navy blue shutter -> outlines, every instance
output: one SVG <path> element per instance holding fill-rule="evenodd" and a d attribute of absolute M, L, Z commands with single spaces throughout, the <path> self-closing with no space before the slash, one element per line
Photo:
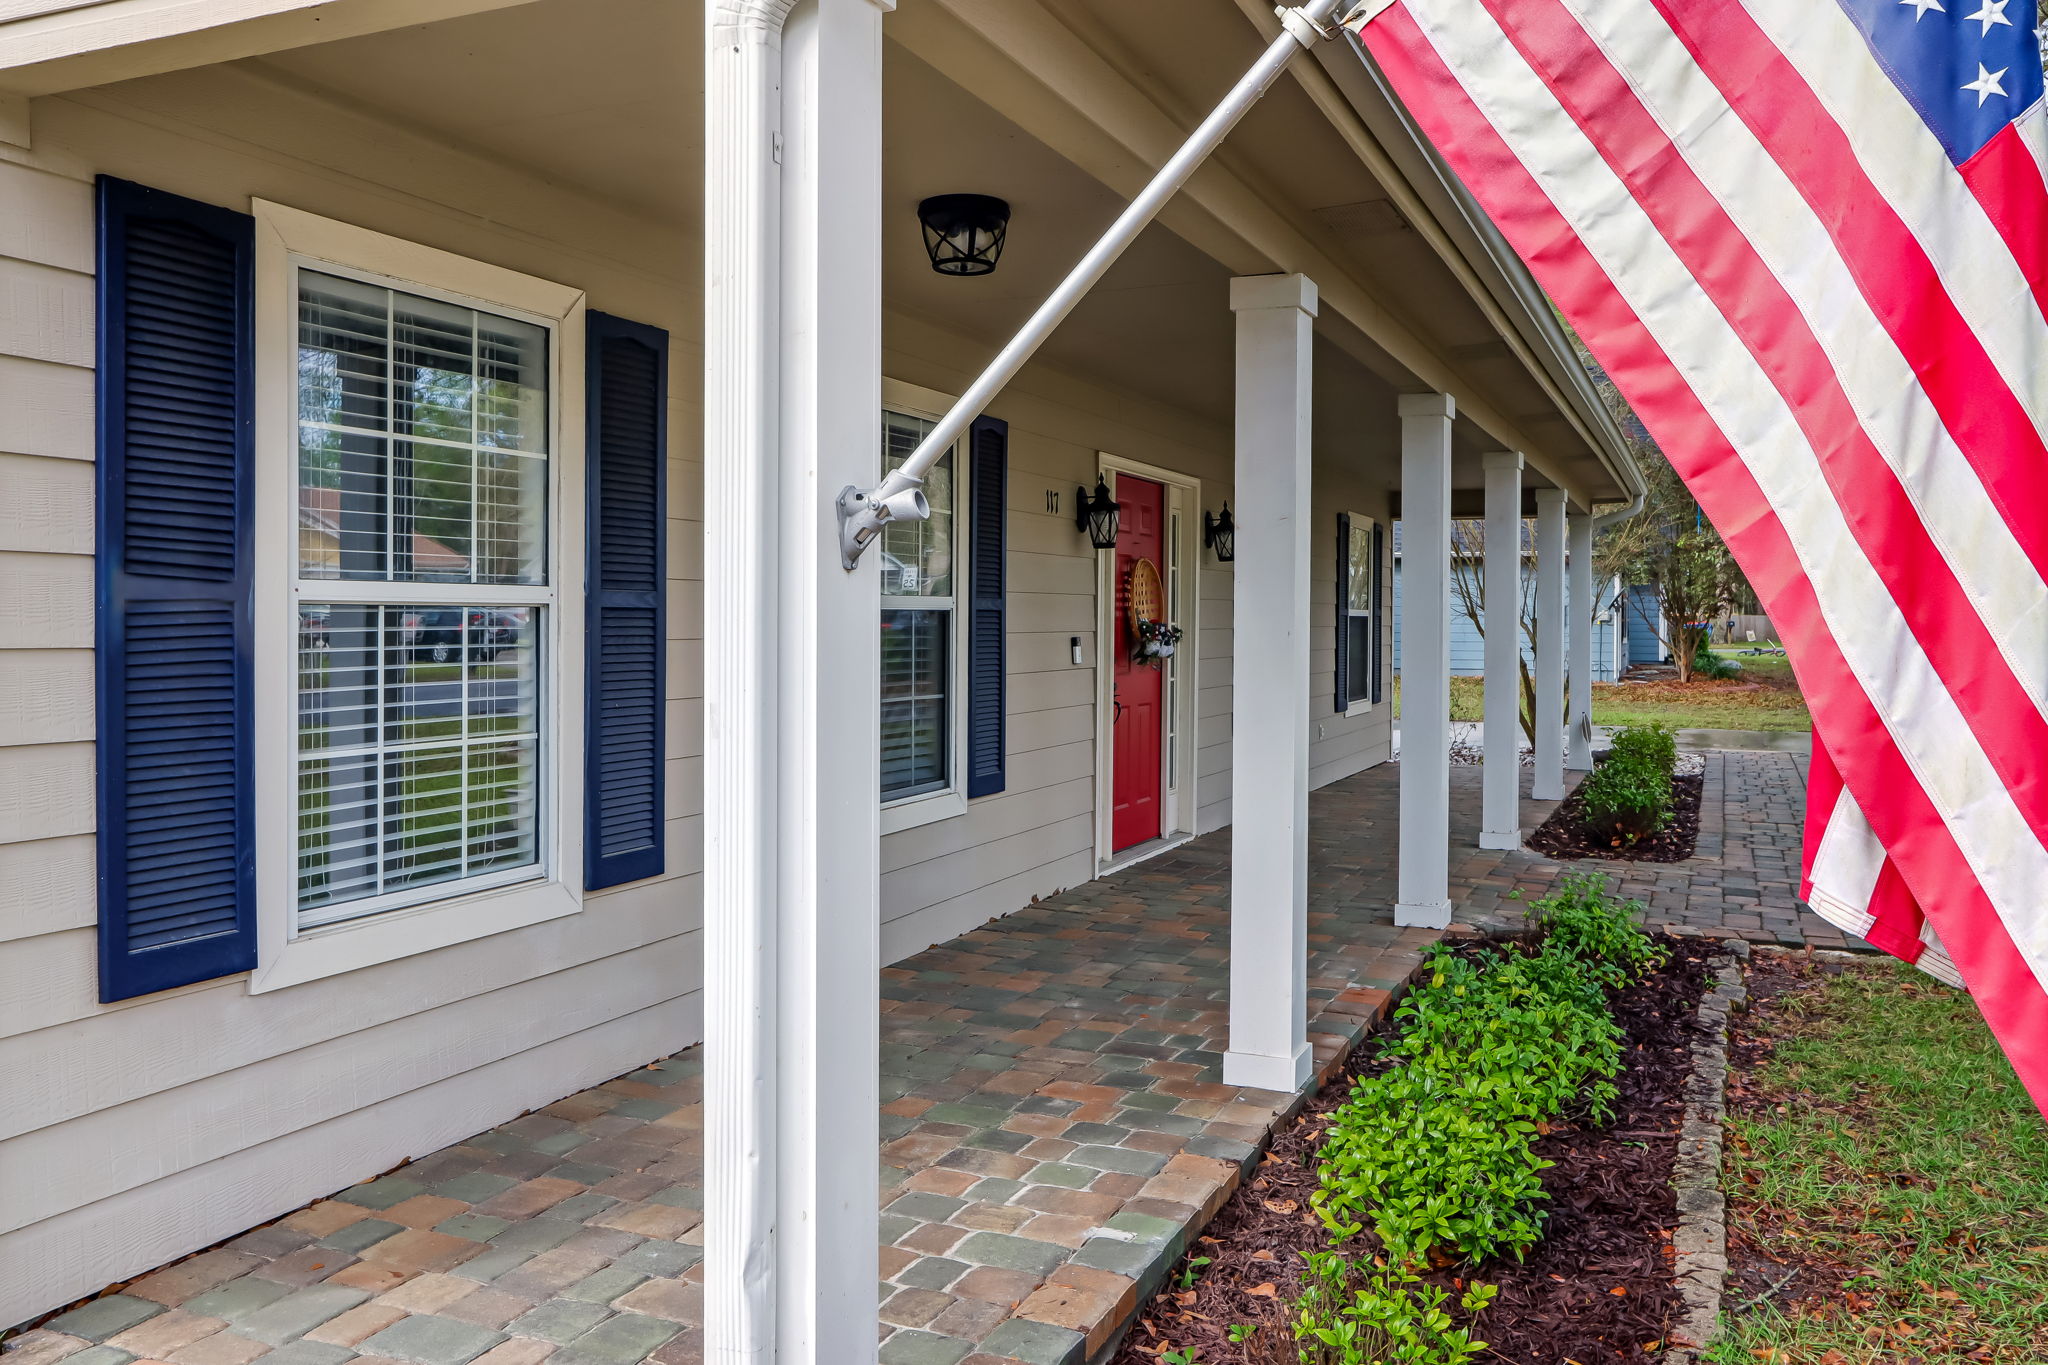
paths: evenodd
<path fill-rule="evenodd" d="M 1350 695 L 1350 659 L 1349 568 L 1351 528 L 1351 519 L 1348 513 L 1338 513 L 1336 520 L 1336 545 L 1335 574 L 1336 592 L 1334 634 L 1335 651 L 1334 708 L 1340 715 L 1348 710 Z"/>
<path fill-rule="evenodd" d="M 251 724 L 253 218 L 104 176 L 98 182 L 96 622 L 100 999 L 114 1001 L 251 969 L 256 959 Z"/>
<path fill-rule="evenodd" d="M 1382 524 L 1375 520 L 1370 531 L 1371 587 L 1370 699 L 1375 706 L 1383 702 L 1384 662 L 1384 617 L 1385 613 L 1384 554 L 1384 533 Z"/>
<path fill-rule="evenodd" d="M 591 890 L 658 875 L 664 870 L 664 760 L 666 509 L 666 422 L 668 333 L 591 310 L 586 316 L 587 425 L 586 734 L 585 761 L 585 887 Z"/>
<path fill-rule="evenodd" d="M 1006 785 L 1006 694 L 1005 514 L 1007 475 L 1007 422 L 983 416 L 971 424 L 968 441 L 971 510 L 968 636 L 967 797 L 974 798 L 1002 792 Z"/>

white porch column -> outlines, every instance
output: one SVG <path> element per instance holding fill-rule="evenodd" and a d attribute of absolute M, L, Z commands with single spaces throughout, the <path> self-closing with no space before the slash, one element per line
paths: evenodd
<path fill-rule="evenodd" d="M 705 255 L 706 676 L 705 879 L 707 1338 L 710 1359 L 730 1365 L 811 1365 L 876 1359 L 878 1063 L 877 555 L 850 574 L 841 566 L 832 501 L 845 484 L 870 485 L 879 472 L 880 327 L 881 13 L 877 0 L 717 0 L 707 8 Z"/>
<path fill-rule="evenodd" d="M 1536 547 L 1537 579 L 1534 714 L 1533 718 L 1534 764 L 1532 795 L 1537 799 L 1561 799 L 1566 793 L 1563 775 L 1563 718 L 1565 667 L 1565 489 L 1543 488 L 1535 491 L 1537 506 Z"/>
<path fill-rule="evenodd" d="M 1444 393 L 1400 395 L 1402 479 L 1400 835 L 1395 924 L 1441 928 L 1449 925 L 1449 654 L 1452 397 Z"/>
<path fill-rule="evenodd" d="M 1519 814 L 1520 786 L 1520 690 L 1522 472 L 1524 460 L 1520 452 L 1493 452 L 1484 456 L 1485 483 L 1484 634 L 1483 683 L 1483 806 L 1479 848 L 1519 849 L 1522 839 Z"/>
<path fill-rule="evenodd" d="M 1235 278 L 1229 290 L 1236 331 L 1235 508 L 1237 532 L 1234 580 L 1232 851 L 1229 1044 L 1224 1060 L 1224 1083 L 1287 1092 L 1306 1084 L 1313 1056 L 1306 1038 L 1306 949 L 1312 322 L 1318 306 L 1315 284 L 1300 274 Z"/>
<path fill-rule="evenodd" d="M 1568 589 L 1570 632 L 1568 639 L 1568 700 L 1565 768 L 1585 772 L 1592 767 L 1590 707 L 1595 606 L 1592 569 L 1593 518 L 1590 512 L 1571 512 L 1567 518 Z"/>

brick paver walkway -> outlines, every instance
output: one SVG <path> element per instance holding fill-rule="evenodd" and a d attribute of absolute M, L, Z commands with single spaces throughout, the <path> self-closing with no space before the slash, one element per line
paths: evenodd
<path fill-rule="evenodd" d="M 1460 922 L 1486 924 L 1514 914 L 1517 905 L 1545 895 L 1560 875 L 1573 870 L 1602 871 L 1615 878 L 1619 893 L 1646 903 L 1653 925 L 1785 946 L 1868 951 L 1868 945 L 1820 918 L 1798 900 L 1807 757 L 1772 751 L 1729 750 L 1707 752 L 1701 824 L 1695 856 L 1677 864 L 1596 862 L 1558 863 L 1530 850 L 1486 851 L 1472 847 L 1479 826 L 1480 768 L 1452 768 L 1452 896 Z M 1376 780 L 1370 804 L 1377 817 L 1396 822 L 1396 777 L 1384 767 L 1359 776 Z M 1550 803 L 1525 802 L 1525 829 L 1533 830 L 1555 807 Z"/>
<path fill-rule="evenodd" d="M 1227 831 L 1026 909 L 885 970 L 882 983 L 882 1356 L 887 1365 L 1077 1361 L 1100 1352 L 1225 1198 L 1294 1097 L 1221 1085 L 1227 975 Z M 251 1365 L 381 1365 L 385 1360 L 424 1365 L 687 1365 L 700 1359 L 702 1112 L 695 1049 L 492 1129 L 90 1302 L 11 1342 L 3 1365 Z M 1434 932 L 1392 927 L 1398 776 L 1389 764 L 1328 787 L 1312 797 L 1310 992 L 1318 1073 L 1327 1074 L 1414 968 Z M 1623 885 L 1666 921 L 1778 941 L 1838 944 L 1842 937 L 1795 906 L 1802 773 L 1787 754 L 1712 754 L 1700 855 L 1687 863 L 1626 870 Z M 1562 866 L 1532 853 L 1477 851 L 1479 769 L 1453 769 L 1453 896 L 1465 921 L 1497 919 L 1553 884 Z M 1532 828 L 1549 810 L 1530 802 Z"/>

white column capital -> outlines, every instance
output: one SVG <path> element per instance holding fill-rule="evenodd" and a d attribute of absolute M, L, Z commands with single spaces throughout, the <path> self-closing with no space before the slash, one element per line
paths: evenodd
<path fill-rule="evenodd" d="M 1569 495 L 1566 489 L 1554 487 L 1540 487 L 1533 490 L 1534 499 L 1539 509 L 1552 508 L 1564 508 Z"/>
<path fill-rule="evenodd" d="M 1445 393 L 1430 392 L 1397 395 L 1397 415 L 1404 419 L 1429 418 L 1433 417 L 1448 420 L 1455 417 L 1455 401 L 1452 395 Z"/>
<path fill-rule="evenodd" d="M 1504 470 L 1521 471 L 1525 466 L 1525 457 L 1520 451 L 1494 451 L 1482 455 L 1482 468 L 1487 471 Z"/>
<path fill-rule="evenodd" d="M 1303 274 L 1295 273 L 1232 277 L 1229 289 L 1230 308 L 1234 312 L 1287 309 L 1295 309 L 1314 317 L 1318 314 L 1319 296 L 1316 284 Z"/>

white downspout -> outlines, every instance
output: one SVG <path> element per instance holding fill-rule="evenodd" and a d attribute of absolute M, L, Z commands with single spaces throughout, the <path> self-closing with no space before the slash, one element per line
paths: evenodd
<path fill-rule="evenodd" d="M 777 1316 L 776 925 L 776 813 L 772 806 L 777 757 L 775 506 L 778 498 L 781 247 L 782 32 L 795 0 L 716 0 L 706 8 L 704 416 L 706 505 L 722 512 L 706 518 L 707 596 L 733 605 L 706 641 L 706 809 L 723 817 L 707 823 L 704 889 L 706 1031 L 707 1319 L 727 1327 L 712 1347 L 721 1362 L 767 1365 L 774 1359 Z"/>
<path fill-rule="evenodd" d="M 1638 472 L 1636 479 L 1638 486 L 1631 501 L 1622 508 L 1593 516 L 1591 524 L 1591 534 L 1596 537 L 1610 526 L 1638 515 L 1644 508 L 1647 496 L 1647 488 Z"/>

